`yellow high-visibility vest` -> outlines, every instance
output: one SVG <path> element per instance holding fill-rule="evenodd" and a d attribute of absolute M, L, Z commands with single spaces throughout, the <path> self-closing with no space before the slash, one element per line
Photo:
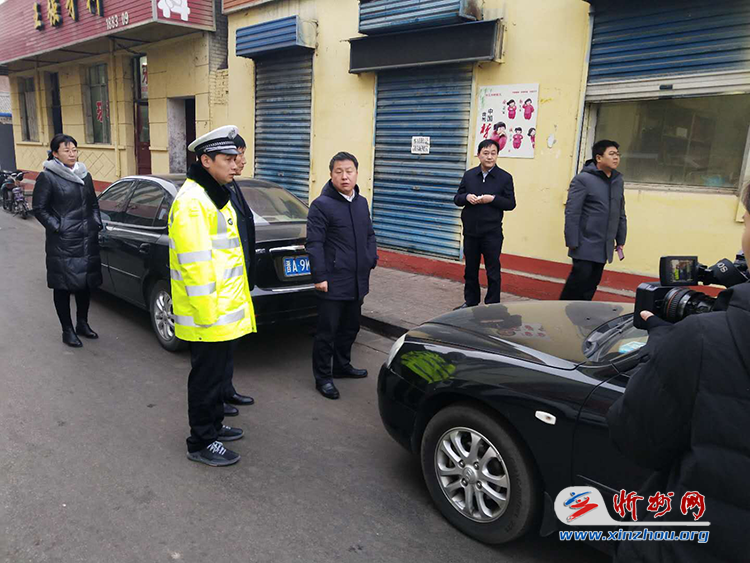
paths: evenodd
<path fill-rule="evenodd" d="M 216 342 L 233 340 L 257 330 L 255 320 L 236 214 L 230 202 L 219 211 L 202 186 L 189 178 L 183 185 L 170 209 L 169 222 L 169 254 L 172 297 L 176 336 L 182 340 Z"/>

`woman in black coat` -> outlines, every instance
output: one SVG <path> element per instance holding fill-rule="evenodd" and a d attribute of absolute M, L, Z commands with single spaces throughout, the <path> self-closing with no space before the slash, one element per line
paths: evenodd
<path fill-rule="evenodd" d="M 659 521 L 648 509 L 649 498 L 672 493 L 671 510 L 660 521 L 710 522 L 709 528 L 677 528 L 674 533 L 701 530 L 705 538 L 697 541 L 634 541 L 622 543 L 618 550 L 616 561 L 667 563 L 747 561 L 750 550 L 750 487 L 746 484 L 750 470 L 750 283 L 741 283 L 723 291 L 717 299 L 711 312 L 692 315 L 672 325 L 645 311 L 641 315 L 646 320 L 649 333 L 647 361 L 631 379 L 622 398 L 613 405 L 607 416 L 611 438 L 622 452 L 641 466 L 654 470 L 653 475 L 637 494 L 644 498 L 637 503 L 638 521 L 653 531 L 661 529 L 647 525 Z M 750 256 L 750 191 L 746 189 L 742 198 L 746 210 L 742 246 L 746 256 Z"/>
<path fill-rule="evenodd" d="M 49 157 L 37 179 L 33 194 L 33 209 L 36 217 L 46 230 L 46 258 L 48 286 L 53 289 L 55 307 L 62 326 L 62 341 L 73 348 L 83 346 L 78 335 L 93 339 L 99 337 L 88 324 L 88 313 L 90 301 L 90 290 L 102 284 L 102 277 L 98 233 L 103 228 L 92 178 L 83 163 L 77 162 L 77 141 L 69 135 L 59 134 L 51 140 Z M 70 310 L 70 294 L 75 295 L 77 324 L 73 327 Z"/>

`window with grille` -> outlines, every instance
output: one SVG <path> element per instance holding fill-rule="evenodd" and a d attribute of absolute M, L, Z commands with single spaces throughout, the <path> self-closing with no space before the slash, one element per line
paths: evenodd
<path fill-rule="evenodd" d="M 84 101 L 86 115 L 86 143 L 103 144 L 111 144 L 111 131 L 107 67 L 106 63 L 87 68 Z"/>

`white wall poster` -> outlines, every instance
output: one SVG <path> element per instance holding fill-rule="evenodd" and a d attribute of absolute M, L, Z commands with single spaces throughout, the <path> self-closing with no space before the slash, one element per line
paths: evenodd
<path fill-rule="evenodd" d="M 520 84 L 518 85 L 500 85 L 479 88 L 479 98 L 475 146 L 483 139 L 492 139 L 500 145 L 499 157 L 534 158 L 539 92 L 539 84 Z"/>

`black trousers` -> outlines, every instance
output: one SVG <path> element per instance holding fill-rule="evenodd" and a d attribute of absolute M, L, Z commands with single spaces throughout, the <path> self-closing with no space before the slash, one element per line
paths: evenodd
<path fill-rule="evenodd" d="M 235 340 L 231 341 L 231 351 L 227 362 L 222 393 L 222 400 L 225 402 L 235 394 L 236 390 L 233 385 L 233 378 L 234 366 L 233 357 L 238 345 L 240 338 Z"/>
<path fill-rule="evenodd" d="M 189 342 L 192 368 L 188 380 L 188 414 L 190 429 L 190 436 L 187 440 L 187 447 L 189 452 L 198 451 L 206 447 L 216 440 L 223 423 L 223 391 L 227 364 L 231 359 L 234 341 L 224 342 Z"/>
<path fill-rule="evenodd" d="M 63 330 L 73 328 L 70 309 L 70 297 L 72 293 L 75 297 L 76 305 L 76 315 L 77 321 L 88 322 L 88 314 L 90 303 L 90 289 L 73 292 L 64 290 L 54 289 L 53 294 L 54 305 Z"/>
<path fill-rule="evenodd" d="M 325 299 L 318 297 L 318 323 L 313 345 L 313 373 L 318 387 L 332 380 L 332 372 L 346 369 L 350 366 L 351 358 L 351 349 L 359 331 L 362 301 L 358 300 L 341 301 Z"/>
<path fill-rule="evenodd" d="M 560 300 L 580 300 L 591 301 L 601 280 L 605 264 L 586 260 L 577 259 L 573 259 L 573 266 L 560 296 Z"/>
<path fill-rule="evenodd" d="M 481 236 L 464 236 L 465 280 L 464 298 L 467 305 L 472 306 L 478 305 L 481 301 L 481 296 L 479 280 L 480 259 L 483 255 L 488 282 L 488 286 L 485 300 L 485 304 L 499 303 L 501 291 L 501 276 L 500 257 L 504 236 L 493 233 Z"/>

